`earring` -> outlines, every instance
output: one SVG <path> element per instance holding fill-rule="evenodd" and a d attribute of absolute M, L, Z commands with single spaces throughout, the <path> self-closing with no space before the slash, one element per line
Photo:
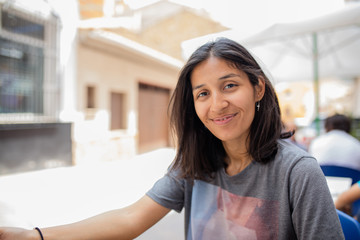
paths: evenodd
<path fill-rule="evenodd" d="M 260 106 L 260 102 L 259 100 L 256 104 L 257 111 L 259 112 Z"/>

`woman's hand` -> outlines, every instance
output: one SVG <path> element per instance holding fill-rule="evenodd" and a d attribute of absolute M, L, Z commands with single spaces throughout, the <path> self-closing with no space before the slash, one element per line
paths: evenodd
<path fill-rule="evenodd" d="M 29 230 L 21 228 L 9 227 L 0 227 L 0 240 L 39 240 L 41 239 L 39 234 L 38 234 L 36 230 Z"/>
<path fill-rule="evenodd" d="M 349 214 L 350 212 L 351 214 L 350 207 L 351 209 L 351 204 L 360 199 L 360 188 L 358 183 L 354 183 L 350 189 L 340 194 L 335 202 L 335 206 L 336 208 Z"/>

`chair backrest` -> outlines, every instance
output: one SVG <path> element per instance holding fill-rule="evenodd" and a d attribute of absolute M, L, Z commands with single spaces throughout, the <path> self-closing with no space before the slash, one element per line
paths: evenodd
<path fill-rule="evenodd" d="M 321 168 L 325 176 L 342 177 L 347 177 L 352 179 L 352 185 L 360 180 L 360 171 L 350 168 L 332 165 L 320 165 Z"/>
<path fill-rule="evenodd" d="M 351 178 L 352 180 L 352 185 L 360 180 L 360 171 L 359 171 L 355 169 L 344 167 L 333 165 L 320 165 L 321 168 L 325 176 L 338 177 L 344 177 Z M 359 215 L 360 213 L 360 200 L 356 200 L 352 205 L 352 215 Z"/>
<path fill-rule="evenodd" d="M 345 238 L 345 240 L 359 240 L 360 238 L 360 223 L 355 220 L 354 218 L 339 210 L 336 210 L 338 214 L 339 218 L 343 231 Z"/>

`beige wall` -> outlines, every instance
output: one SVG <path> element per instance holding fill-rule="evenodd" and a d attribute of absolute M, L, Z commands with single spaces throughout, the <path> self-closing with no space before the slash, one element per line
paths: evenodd
<path fill-rule="evenodd" d="M 109 160 L 133 157 L 137 152 L 138 116 L 138 83 L 141 82 L 173 90 L 177 80 L 179 69 L 163 64 L 148 60 L 144 57 L 134 55 L 130 56 L 113 46 L 88 40 L 81 40 L 78 46 L 77 99 L 77 111 L 81 113 L 82 117 L 74 124 L 75 160 L 78 163 L 86 161 Z M 125 94 L 125 111 L 127 122 L 127 128 L 122 130 L 110 131 L 110 96 L 111 92 L 116 92 Z M 89 85 L 95 87 L 96 91 L 95 109 L 86 109 L 86 87 Z"/>
<path fill-rule="evenodd" d="M 118 29 L 111 29 L 111 31 L 157 50 L 165 53 L 177 59 L 183 59 L 182 55 L 181 44 L 183 41 L 197 37 L 213 33 L 224 31 L 229 29 L 206 17 L 197 15 L 188 10 L 184 10 L 179 13 L 161 21 L 150 28 L 144 29 L 140 33 L 135 33 L 125 29 L 120 28 Z"/>

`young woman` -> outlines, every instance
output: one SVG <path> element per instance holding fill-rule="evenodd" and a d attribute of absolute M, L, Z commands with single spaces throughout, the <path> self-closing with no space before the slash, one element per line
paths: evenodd
<path fill-rule="evenodd" d="M 41 229 L 29 230 L 13 228 L 0 228 L 0 240 L 25 239 L 44 240 L 119 239 L 133 239 L 153 225 L 172 209 L 179 211 L 185 208 L 185 235 L 187 240 L 253 239 L 344 239 L 340 223 L 324 176 L 316 160 L 305 152 L 281 139 L 292 135 L 288 133 L 282 133 L 283 128 L 278 101 L 271 83 L 255 60 L 244 47 L 229 39 L 220 39 L 202 46 L 194 52 L 182 70 L 171 103 L 171 122 L 177 136 L 177 155 L 167 174 L 162 178 L 137 202 L 126 208 L 112 211 L 72 224 Z"/>

